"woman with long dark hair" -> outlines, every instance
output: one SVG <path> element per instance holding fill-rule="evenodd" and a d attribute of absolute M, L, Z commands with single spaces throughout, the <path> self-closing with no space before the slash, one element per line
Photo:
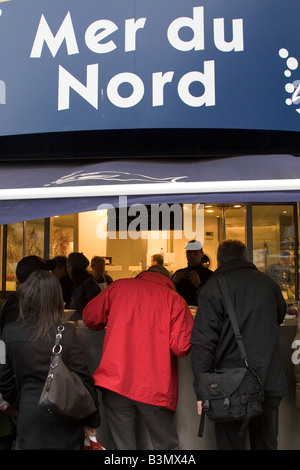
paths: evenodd
<path fill-rule="evenodd" d="M 98 411 L 84 420 L 67 419 L 59 417 L 39 409 L 38 403 L 48 372 L 57 326 L 61 324 L 61 320 L 63 309 L 63 300 L 62 291 L 58 280 L 53 274 L 43 271 L 35 271 L 18 289 L 20 314 L 18 320 L 5 326 L 2 337 L 6 348 L 6 364 L 0 364 L 0 391 L 5 401 L 19 404 L 19 410 L 17 420 L 17 447 L 22 450 L 33 449 L 79 449 L 84 439 L 84 432 L 95 434 L 97 428 L 100 424 L 100 416 Z M 78 374 L 91 393 L 98 410 L 98 401 L 91 374 L 86 363 L 84 353 L 79 344 L 74 326 L 66 322 L 62 340 L 62 359 L 69 368 Z"/>

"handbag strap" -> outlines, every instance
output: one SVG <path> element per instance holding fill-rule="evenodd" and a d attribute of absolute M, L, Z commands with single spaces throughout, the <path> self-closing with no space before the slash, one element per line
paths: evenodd
<path fill-rule="evenodd" d="M 221 289 L 225 303 L 225 306 L 231 322 L 237 343 L 243 360 L 247 369 L 249 368 L 249 366 L 245 349 L 242 336 L 241 336 L 239 328 L 237 322 L 232 302 L 230 297 L 227 283 L 224 276 L 220 276 L 218 279 Z"/>
<path fill-rule="evenodd" d="M 243 360 L 247 369 L 249 369 L 249 366 L 246 353 L 244 346 L 243 339 L 240 333 L 236 318 L 235 313 L 232 302 L 230 297 L 227 283 L 224 276 L 220 276 L 217 278 L 219 283 L 225 304 L 226 310 L 230 319 L 236 340 Z M 198 432 L 198 437 L 203 437 L 204 424 L 205 420 L 205 412 L 202 408 L 202 412 Z"/>
<path fill-rule="evenodd" d="M 53 345 L 52 352 L 55 356 L 56 355 L 60 354 L 62 350 L 62 345 L 60 344 L 62 337 L 62 333 L 64 330 L 65 329 L 63 325 L 59 325 L 57 328 L 57 332 L 56 334 L 54 346 Z M 58 351 L 56 350 L 57 346 L 59 348 Z"/>

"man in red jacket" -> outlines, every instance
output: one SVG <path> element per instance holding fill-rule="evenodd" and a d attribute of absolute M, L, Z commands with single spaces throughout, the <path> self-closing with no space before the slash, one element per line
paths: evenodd
<path fill-rule="evenodd" d="M 187 304 L 177 292 L 164 266 L 151 266 L 148 271 L 141 272 L 135 279 L 122 279 L 115 281 L 100 294 L 90 301 L 83 311 L 83 320 L 87 327 L 98 330 L 106 327 L 102 358 L 94 376 L 95 385 L 102 388 L 102 397 L 106 412 L 108 425 L 114 445 L 118 450 L 136 450 L 135 427 L 135 414 L 138 409 L 146 423 L 155 450 L 173 450 L 179 448 L 179 442 L 174 420 L 178 397 L 178 370 L 177 357 L 187 356 L 190 350 L 190 337 L 193 325 L 193 319 Z"/>

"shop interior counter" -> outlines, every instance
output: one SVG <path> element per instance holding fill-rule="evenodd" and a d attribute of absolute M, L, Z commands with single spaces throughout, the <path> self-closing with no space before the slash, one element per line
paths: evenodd
<path fill-rule="evenodd" d="M 196 411 L 196 400 L 193 389 L 193 374 L 191 364 L 191 355 L 178 359 L 179 375 L 179 397 L 177 409 L 175 416 L 180 442 L 180 450 L 215 450 L 214 425 L 207 419 L 205 423 L 204 434 L 202 438 L 198 438 L 198 430 L 200 419 Z M 280 328 L 280 339 L 282 355 L 282 361 L 288 383 L 288 394 L 284 398 L 280 406 L 278 450 L 300 450 L 300 410 L 295 407 L 295 388 L 294 367 L 291 359 L 293 351 L 292 345 L 296 332 L 296 322 L 286 321 Z M 76 328 L 79 339 L 87 355 L 88 362 L 92 373 L 97 367 L 101 358 L 105 330 L 97 331 L 88 330 L 81 321 L 81 325 Z M 137 423 L 137 449 L 153 449 L 147 430 L 142 420 L 138 418 Z M 97 434 L 104 446 L 109 450 L 113 450 L 109 436 L 100 392 L 99 391 L 100 410 L 102 421 Z"/>

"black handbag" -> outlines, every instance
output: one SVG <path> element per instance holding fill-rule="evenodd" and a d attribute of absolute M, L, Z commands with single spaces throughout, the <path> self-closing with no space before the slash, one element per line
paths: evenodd
<path fill-rule="evenodd" d="M 56 339 L 52 351 L 52 356 L 48 375 L 39 400 L 39 408 L 43 411 L 67 418 L 77 419 L 78 420 L 83 419 L 97 411 L 93 397 L 78 375 L 74 372 L 69 370 L 61 358 L 62 346 L 60 343 L 64 326 L 60 325 L 57 329 Z"/>
<path fill-rule="evenodd" d="M 239 438 L 243 435 L 247 428 L 250 419 L 261 414 L 262 414 L 263 388 L 259 377 L 255 369 L 249 366 L 242 338 L 240 334 L 233 307 L 229 294 L 227 284 L 224 277 L 220 277 L 219 281 L 225 304 L 240 352 L 245 365 L 244 367 L 222 369 L 200 374 L 198 382 L 198 388 L 202 403 L 202 412 L 198 435 L 202 438 L 203 432 L 205 414 L 211 421 L 224 423 L 238 420 L 242 420 L 241 428 L 239 434 Z"/>

